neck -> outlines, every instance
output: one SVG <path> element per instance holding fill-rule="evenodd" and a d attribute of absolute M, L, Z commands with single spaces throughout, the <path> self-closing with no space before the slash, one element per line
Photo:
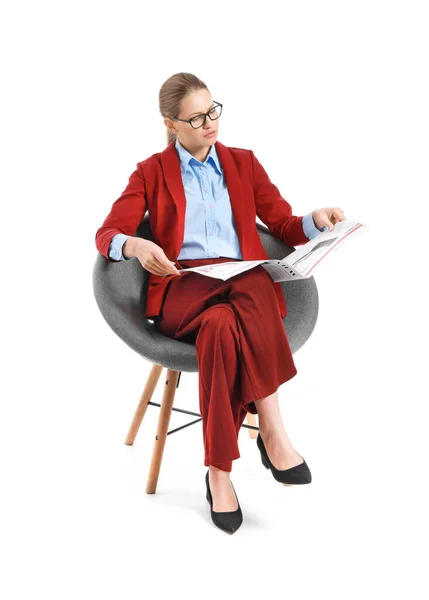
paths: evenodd
<path fill-rule="evenodd" d="M 195 158 L 201 162 L 205 161 L 210 151 L 211 147 L 211 144 L 208 148 L 207 146 L 189 147 L 185 146 L 179 139 L 180 144 Z"/>

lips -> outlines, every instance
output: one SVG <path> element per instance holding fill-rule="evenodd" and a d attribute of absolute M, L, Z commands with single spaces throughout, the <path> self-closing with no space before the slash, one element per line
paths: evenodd
<path fill-rule="evenodd" d="M 214 130 L 209 133 L 203 136 L 205 137 L 209 137 L 213 136 L 216 132 L 216 130 Z"/>

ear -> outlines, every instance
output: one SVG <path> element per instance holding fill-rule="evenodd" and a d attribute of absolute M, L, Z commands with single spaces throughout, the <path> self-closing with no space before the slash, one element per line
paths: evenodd
<path fill-rule="evenodd" d="M 164 123 L 168 129 L 174 133 L 176 133 L 176 130 L 174 126 L 174 122 L 170 119 L 169 118 L 165 118 L 164 121 Z"/>

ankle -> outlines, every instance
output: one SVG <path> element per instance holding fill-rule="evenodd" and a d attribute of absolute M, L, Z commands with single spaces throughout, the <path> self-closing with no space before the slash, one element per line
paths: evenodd
<path fill-rule="evenodd" d="M 274 428 L 260 429 L 261 436 L 263 441 L 265 445 L 269 445 L 276 448 L 280 449 L 281 448 L 283 452 L 290 454 L 294 454 L 296 452 L 284 428 L 279 429 L 275 427 Z"/>
<path fill-rule="evenodd" d="M 259 431 L 262 437 L 266 438 L 276 436 L 283 435 L 285 434 L 285 430 L 282 424 L 276 423 L 259 423 Z"/>
<path fill-rule="evenodd" d="M 222 470 L 210 465 L 209 468 L 209 474 L 210 478 L 217 479 L 229 479 L 230 477 L 230 472 L 228 471 Z"/>

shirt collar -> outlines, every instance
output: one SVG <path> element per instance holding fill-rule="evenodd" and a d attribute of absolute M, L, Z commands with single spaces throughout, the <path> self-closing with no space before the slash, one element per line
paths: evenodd
<path fill-rule="evenodd" d="M 212 145 L 209 152 L 205 162 L 203 163 L 194 157 L 182 146 L 176 137 L 175 147 L 177 151 L 179 156 L 181 169 L 181 173 L 184 175 L 189 167 L 189 163 L 192 161 L 193 164 L 197 164 L 199 165 L 207 163 L 212 162 L 213 164 L 220 174 L 222 174 L 222 168 L 215 148 L 215 144 Z"/>

